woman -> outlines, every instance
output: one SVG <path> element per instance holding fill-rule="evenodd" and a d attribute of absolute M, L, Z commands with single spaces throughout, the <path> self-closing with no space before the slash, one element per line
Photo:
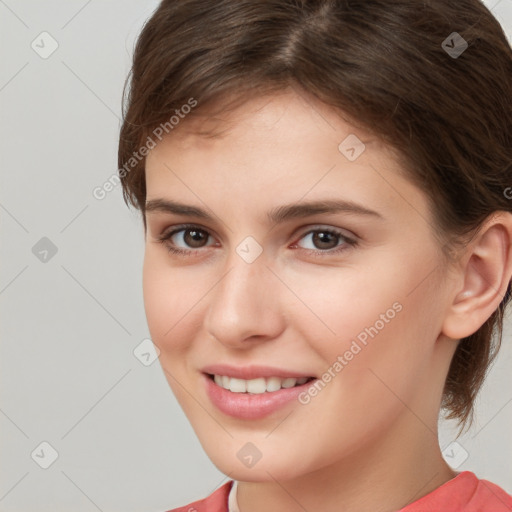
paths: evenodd
<path fill-rule="evenodd" d="M 506 491 L 468 471 L 456 473 L 445 463 L 439 446 L 437 424 L 441 408 L 467 428 L 471 423 L 474 400 L 499 345 L 504 309 L 510 297 L 512 221 L 510 197 L 512 150 L 512 51 L 500 25 L 480 1 L 290 0 L 163 1 L 144 27 L 137 43 L 119 149 L 119 166 L 125 200 L 141 211 L 145 228 L 144 297 L 149 328 L 167 379 L 211 461 L 232 479 L 207 498 L 176 510 L 261 512 L 271 510 L 373 511 L 512 511 L 512 498 Z"/>

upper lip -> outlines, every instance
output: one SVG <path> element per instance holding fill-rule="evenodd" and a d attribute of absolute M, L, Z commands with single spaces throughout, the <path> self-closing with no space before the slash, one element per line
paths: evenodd
<path fill-rule="evenodd" d="M 251 365 L 243 367 L 237 366 L 233 366 L 226 364 L 217 364 L 204 367 L 201 371 L 208 374 L 224 376 L 248 380 L 264 377 L 293 378 L 312 377 L 312 374 L 309 374 L 298 371 L 287 370 L 275 367 Z"/>

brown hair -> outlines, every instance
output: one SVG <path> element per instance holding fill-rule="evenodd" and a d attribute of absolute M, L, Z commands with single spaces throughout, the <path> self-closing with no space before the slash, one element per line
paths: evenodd
<path fill-rule="evenodd" d="M 449 260 L 454 246 L 472 235 L 494 211 L 512 211 L 507 189 L 512 183 L 512 50 L 500 25 L 480 0 L 394 0 L 163 0 L 142 30 L 136 44 L 131 75 L 125 85 L 124 119 L 120 134 L 118 161 L 125 202 L 141 210 L 145 224 L 145 158 L 133 156 L 154 137 L 158 126 L 171 130 L 170 116 L 194 99 L 204 113 L 207 104 L 234 108 L 246 97 L 276 92 L 291 86 L 329 105 L 398 151 L 407 176 L 427 194 L 436 224 L 431 228 L 447 242 L 442 248 Z M 504 309 L 510 298 L 510 283 L 501 305 L 474 334 L 461 340 L 451 363 L 443 395 L 443 407 L 464 426 L 472 422 L 474 401 L 501 343 Z"/>

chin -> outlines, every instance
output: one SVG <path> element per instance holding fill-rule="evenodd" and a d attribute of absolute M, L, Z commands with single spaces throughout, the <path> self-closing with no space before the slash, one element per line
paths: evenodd
<path fill-rule="evenodd" d="M 310 468 L 304 467 L 304 459 L 292 458 L 287 458 L 277 452 L 269 452 L 268 456 L 262 454 L 260 459 L 251 464 L 251 460 L 244 463 L 244 454 L 239 447 L 239 443 L 233 443 L 237 445 L 235 449 L 225 445 L 218 445 L 213 449 L 205 449 L 208 456 L 217 469 L 230 478 L 235 480 L 251 482 L 265 482 L 284 481 L 298 477 L 309 472 Z M 248 454 L 250 449 L 246 449 Z"/>

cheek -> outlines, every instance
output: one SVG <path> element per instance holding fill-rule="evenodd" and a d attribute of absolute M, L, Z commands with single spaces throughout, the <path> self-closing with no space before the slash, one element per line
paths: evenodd
<path fill-rule="evenodd" d="M 318 345 L 317 348 L 329 354 L 332 346 L 333 355 L 344 349 L 348 349 L 352 340 L 356 339 L 363 344 L 374 336 L 377 330 L 379 334 L 390 330 L 390 325 L 401 322 L 404 315 L 400 312 L 404 298 L 403 288 L 407 278 L 402 270 L 400 276 L 394 267 L 375 269 L 362 264 L 358 266 L 334 268 L 330 267 L 311 269 L 307 272 L 294 271 L 289 273 L 283 280 L 294 285 L 293 290 L 301 300 L 289 304 L 294 321 L 300 322 L 305 339 Z"/>
<path fill-rule="evenodd" d="M 197 306 L 204 292 L 202 286 L 191 286 L 191 278 L 187 269 L 174 269 L 169 265 L 164 252 L 147 248 L 144 259 L 143 272 L 143 292 L 145 309 L 148 326 L 153 340 L 164 354 L 168 349 L 181 350 L 187 346 L 187 339 L 192 339 L 187 334 L 197 323 L 194 318 L 198 311 Z"/>
<path fill-rule="evenodd" d="M 297 286 L 295 290 L 298 296 L 307 298 L 307 305 L 310 311 L 304 314 L 304 305 L 297 303 L 296 310 L 303 313 L 292 315 L 296 327 L 300 325 L 302 336 L 321 357 L 325 364 L 325 371 L 344 377 L 330 379 L 336 382 L 333 386 L 343 394 L 343 403 L 353 406 L 373 402 L 377 411 L 386 401 L 385 396 L 392 398 L 391 388 L 405 397 L 412 397 L 420 373 L 426 370 L 437 334 L 438 320 L 436 316 L 433 277 L 416 286 L 432 269 L 432 265 L 426 260 L 406 260 L 399 253 L 379 258 L 379 266 L 363 265 L 359 268 L 323 269 L 324 274 L 290 275 L 286 282 L 295 282 Z M 396 263 L 408 261 L 408 264 Z"/>
<path fill-rule="evenodd" d="M 151 338 L 160 351 L 159 361 L 167 381 L 175 397 L 186 413 L 191 405 L 189 396 L 183 388 L 183 383 L 189 378 L 188 355 L 193 345 L 192 341 L 196 336 L 196 326 L 202 324 L 197 317 L 199 308 L 195 307 L 201 298 L 202 288 L 191 286 L 190 277 L 184 277 L 183 269 L 177 270 L 170 267 L 164 251 L 160 253 L 147 247 L 144 259 L 143 272 L 143 288 L 144 304 L 147 322 Z"/>

